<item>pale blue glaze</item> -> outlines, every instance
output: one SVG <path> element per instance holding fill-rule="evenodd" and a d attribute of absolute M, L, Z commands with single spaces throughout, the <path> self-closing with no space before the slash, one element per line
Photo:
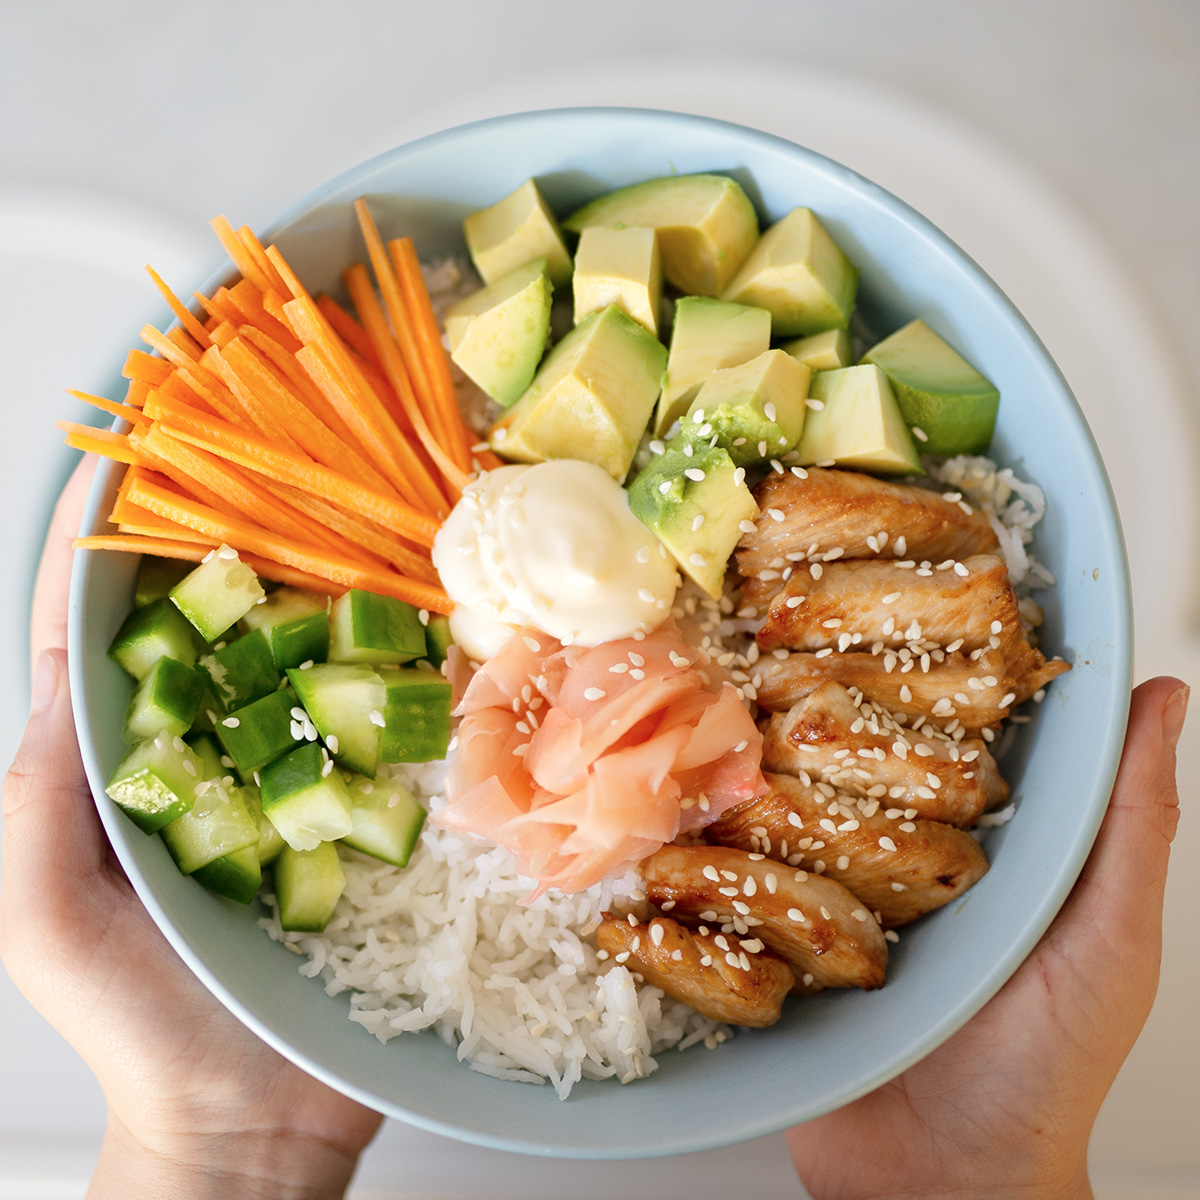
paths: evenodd
<path fill-rule="evenodd" d="M 861 272 L 862 310 L 882 334 L 920 315 L 1000 387 L 1003 396 L 993 454 L 1045 489 L 1050 511 L 1038 531 L 1036 551 L 1057 575 L 1058 588 L 1046 593 L 1046 647 L 1073 662 L 1004 766 L 1020 806 L 1019 818 L 987 839 L 993 869 L 963 900 L 903 934 L 880 992 L 823 995 L 791 1004 L 777 1027 L 741 1034 L 717 1051 L 666 1052 L 657 1075 L 629 1086 L 583 1082 L 563 1104 L 550 1089 L 500 1083 L 470 1071 L 432 1034 L 399 1037 L 386 1047 L 346 1019 L 347 1002 L 297 974 L 298 959 L 266 938 L 255 922 L 258 913 L 218 898 L 178 874 L 160 839 L 141 834 L 103 795 L 104 780 L 121 755 L 121 720 L 130 684 L 104 651 L 131 603 L 135 560 L 120 554 L 81 553 L 73 579 L 70 631 L 71 677 L 84 760 L 108 834 L 129 877 L 172 944 L 214 994 L 262 1037 L 313 1074 L 380 1111 L 429 1129 L 497 1148 L 549 1155 L 603 1158 L 676 1154 L 752 1138 L 826 1112 L 872 1089 L 929 1052 L 979 1009 L 1014 971 L 1046 928 L 1077 877 L 1102 817 L 1122 744 L 1131 682 L 1131 618 L 1127 566 L 1113 498 L 1091 434 L 1066 384 L 1035 334 L 985 274 L 930 223 L 888 193 L 843 166 L 775 137 L 703 118 L 638 110 L 582 109 L 522 114 L 454 129 L 391 151 L 337 178 L 296 205 L 268 230 L 309 287 L 335 290 L 340 269 L 364 256 L 350 203 L 365 193 L 386 237 L 412 234 L 424 257 L 463 252 L 459 221 L 534 175 L 559 213 L 611 188 L 672 172 L 730 172 L 748 187 L 766 223 L 802 203 L 814 209 Z M 107 464 L 96 477 L 84 531 L 101 528 L 119 477 Z"/>

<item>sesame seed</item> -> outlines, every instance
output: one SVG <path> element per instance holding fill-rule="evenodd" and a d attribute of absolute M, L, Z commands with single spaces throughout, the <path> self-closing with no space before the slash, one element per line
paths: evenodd
<path fill-rule="evenodd" d="M 600 688 L 594 687 L 590 687 L 584 690 L 584 698 L 589 701 L 597 701 L 605 698 L 606 692 Z"/>
<path fill-rule="evenodd" d="M 704 480 L 706 476 L 704 471 L 699 468 L 688 468 L 683 472 L 686 478 L 694 482 L 699 482 Z"/>
<path fill-rule="evenodd" d="M 326 739 L 326 743 L 330 752 L 334 754 L 338 753 L 340 745 L 339 740 L 336 735 L 331 734 Z"/>
<path fill-rule="evenodd" d="M 240 721 L 237 717 L 231 716 L 224 719 L 221 723 L 224 726 L 230 728 L 236 728 L 240 726 Z"/>
<path fill-rule="evenodd" d="M 928 435 L 924 430 L 917 426 L 912 426 L 912 434 L 921 442 L 928 442 Z"/>
<path fill-rule="evenodd" d="M 1015 701 L 1016 697 L 1014 693 L 1008 692 L 1002 697 L 999 707 L 1007 707 Z"/>
<path fill-rule="evenodd" d="M 822 411 L 824 408 L 824 402 L 818 399 L 812 398 L 806 398 L 806 406 L 814 411 Z"/>
<path fill-rule="evenodd" d="M 801 923 L 805 921 L 804 914 L 798 908 L 788 908 L 787 915 L 790 920 L 797 923 Z"/>
<path fill-rule="evenodd" d="M 896 846 L 894 842 L 890 837 L 886 836 L 879 838 L 878 843 L 879 847 L 884 850 L 889 852 L 893 852 L 896 850 Z"/>
<path fill-rule="evenodd" d="M 382 728 L 386 727 L 386 721 L 382 712 L 377 709 L 373 709 L 368 714 L 368 718 L 373 725 Z"/>

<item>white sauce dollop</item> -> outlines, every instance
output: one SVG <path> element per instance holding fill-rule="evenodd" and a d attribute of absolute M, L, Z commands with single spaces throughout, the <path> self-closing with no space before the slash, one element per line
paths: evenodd
<path fill-rule="evenodd" d="M 598 465 L 564 458 L 530 466 L 510 465 L 492 470 L 467 487 L 435 538 L 432 560 L 455 607 L 450 619 L 451 633 L 471 657 L 481 662 L 495 653 L 516 628 L 531 625 L 562 641 L 587 646 L 655 629 L 668 615 L 679 581 L 673 560 L 655 536 L 629 509 L 625 491 Z"/>

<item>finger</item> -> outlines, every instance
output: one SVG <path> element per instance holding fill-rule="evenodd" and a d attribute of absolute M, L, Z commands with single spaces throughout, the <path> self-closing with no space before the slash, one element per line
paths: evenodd
<path fill-rule="evenodd" d="M 30 629 L 31 663 L 36 663 L 43 649 L 66 648 L 69 589 L 73 554 L 72 542 L 78 532 L 88 492 L 99 461 L 95 454 L 87 454 L 78 464 L 61 493 L 52 516 L 35 581 Z"/>

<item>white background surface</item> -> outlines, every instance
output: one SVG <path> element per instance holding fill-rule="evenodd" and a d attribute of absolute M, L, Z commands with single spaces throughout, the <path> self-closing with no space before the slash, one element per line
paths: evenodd
<path fill-rule="evenodd" d="M 1139 677 L 1168 670 L 1200 682 L 1195 581 L 1200 574 L 1197 375 L 1183 354 L 1200 320 L 1200 234 L 1193 213 L 1200 168 L 1200 12 L 1190 1 L 1120 3 L 847 0 L 838 6 L 810 3 L 587 4 L 469 3 L 417 9 L 404 3 L 210 3 L 204 6 L 0 4 L 0 290 L 0 354 L 14 446 L 0 484 L 18 543 L 0 580 L 0 608 L 13 670 L 0 688 L 0 757 L 10 758 L 23 717 L 26 676 L 21 638 L 30 569 L 53 492 L 66 469 L 52 419 L 74 413 L 62 387 L 105 388 L 142 320 L 161 315 L 156 296 L 137 274 L 147 259 L 186 292 L 218 257 L 204 224 L 217 211 L 259 226 L 324 178 L 410 136 L 493 112 L 574 103 L 630 103 L 703 111 L 783 134 L 843 161 L 885 185 L 935 220 L 993 275 L 1039 331 L 1075 389 L 1110 467 L 1134 561 Z M 1155 1013 L 1103 1112 L 1092 1152 L 1098 1193 L 1110 1197 L 1200 1196 L 1200 1036 L 1196 1031 L 1198 873 L 1189 869 L 1200 849 L 1195 783 L 1189 784 L 1170 888 L 1163 986 Z M 685 1160 L 578 1168 L 460 1147 L 392 1123 L 367 1155 L 358 1181 L 361 1196 L 599 1196 L 620 1187 L 661 1197 L 709 1197 L 736 1189 L 796 1195 L 781 1139 Z M 0 1196 L 80 1196 L 104 1120 L 101 1094 L 80 1062 L 0 976 Z M 1200 712 L 1183 746 L 1185 778 L 1200 774 Z"/>

